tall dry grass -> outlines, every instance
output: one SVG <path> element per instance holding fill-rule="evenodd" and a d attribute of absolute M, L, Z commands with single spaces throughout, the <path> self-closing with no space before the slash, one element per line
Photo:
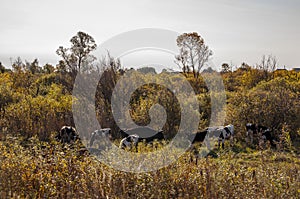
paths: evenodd
<path fill-rule="evenodd" d="M 189 158 L 192 154 L 188 152 L 176 162 L 162 169 L 148 173 L 127 173 L 115 170 L 106 166 L 87 154 L 83 155 L 78 152 L 79 145 L 74 147 L 64 147 L 54 142 L 49 143 L 41 142 L 34 138 L 23 144 L 19 139 L 8 137 L 6 141 L 0 141 L 0 198 L 298 198 L 300 193 L 300 163 L 299 156 L 280 152 L 273 152 L 269 150 L 250 153 L 236 153 L 229 151 L 219 151 L 219 158 L 210 157 L 201 159 Z"/>

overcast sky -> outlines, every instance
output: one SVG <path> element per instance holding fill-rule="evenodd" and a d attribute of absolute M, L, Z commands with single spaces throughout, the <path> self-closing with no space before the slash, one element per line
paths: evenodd
<path fill-rule="evenodd" d="M 300 39 L 300 0 L 294 0 L 213 0 L 109 0 L 105 1 L 97 0 L 76 1 L 72 0 L 51 0 L 47 1 L 35 0 L 1 0 L 0 5 L 1 9 L 0 16 L 0 60 L 7 68 L 10 64 L 10 57 L 15 58 L 19 56 L 24 60 L 31 61 L 37 57 L 42 65 L 46 63 L 57 64 L 59 58 L 54 51 L 61 45 L 66 47 L 70 46 L 69 39 L 79 31 L 83 31 L 93 36 L 98 45 L 118 34 L 140 28 L 162 28 L 176 31 L 180 33 L 196 31 L 204 38 L 206 43 L 213 51 L 213 61 L 218 68 L 223 62 L 230 62 L 239 66 L 243 61 L 253 65 L 258 62 L 264 54 L 272 54 L 278 58 L 280 66 L 295 67 L 300 67 Z"/>

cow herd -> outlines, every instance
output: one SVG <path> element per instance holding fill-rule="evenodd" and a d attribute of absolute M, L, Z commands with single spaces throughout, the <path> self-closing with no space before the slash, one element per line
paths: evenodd
<path fill-rule="evenodd" d="M 119 144 L 119 148 L 123 149 L 131 147 L 136 147 L 142 142 L 148 144 L 154 141 L 160 142 L 166 139 L 163 131 L 158 129 L 158 131 L 148 127 L 138 127 L 134 128 L 125 130 L 120 130 L 119 133 L 121 140 Z M 193 144 L 205 142 L 208 148 L 210 148 L 209 140 L 207 143 L 205 138 L 216 138 L 218 141 L 218 147 L 220 148 L 222 142 L 222 147 L 224 150 L 225 140 L 230 140 L 230 144 L 233 145 L 234 130 L 234 126 L 230 124 L 226 126 L 210 127 L 203 130 L 190 135 L 189 139 L 192 146 Z M 270 142 L 271 146 L 275 146 L 275 142 L 273 137 L 272 137 L 270 128 L 255 124 L 249 123 L 245 125 L 246 129 L 246 142 L 249 144 L 253 144 L 254 138 L 258 138 L 259 142 Z M 79 135 L 74 127 L 68 126 L 63 126 L 56 136 L 55 138 L 62 143 L 66 143 L 70 144 L 74 142 L 79 139 Z M 89 147 L 93 147 L 96 141 L 106 140 L 102 138 L 107 138 L 110 140 L 114 140 L 113 136 L 112 131 L 109 127 L 93 131 L 89 139 Z"/>

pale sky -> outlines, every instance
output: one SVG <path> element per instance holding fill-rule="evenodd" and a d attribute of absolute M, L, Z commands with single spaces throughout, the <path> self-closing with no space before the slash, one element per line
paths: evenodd
<path fill-rule="evenodd" d="M 197 31 L 204 39 L 206 43 L 214 53 L 212 61 L 218 68 L 223 62 L 232 63 L 239 66 L 243 62 L 251 64 L 258 63 L 264 54 L 276 56 L 281 67 L 285 65 L 290 68 L 295 67 L 300 67 L 300 39 L 300 0 L 294 0 L 204 0 L 106 0 L 88 0 L 84 1 L 68 0 L 53 0 L 49 1 L 35 0 L 1 0 L 0 5 L 1 9 L 0 16 L 0 60 L 7 68 L 10 64 L 10 57 L 15 58 L 19 56 L 24 60 L 32 61 L 35 57 L 39 59 L 41 65 L 48 63 L 56 65 L 59 59 L 55 52 L 58 47 L 62 45 L 66 47 L 70 46 L 69 39 L 79 31 L 83 31 L 93 36 L 98 45 L 114 36 L 124 32 L 142 28 L 160 28 L 172 30 L 180 33 Z"/>

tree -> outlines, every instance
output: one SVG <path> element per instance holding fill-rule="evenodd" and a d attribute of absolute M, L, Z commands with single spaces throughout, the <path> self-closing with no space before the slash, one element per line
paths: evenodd
<path fill-rule="evenodd" d="M 231 69 L 228 63 L 223 63 L 222 66 L 221 72 L 224 73 L 231 72 Z"/>
<path fill-rule="evenodd" d="M 70 41 L 71 43 L 71 47 L 69 48 L 65 48 L 62 46 L 59 47 L 56 52 L 59 56 L 61 56 L 65 65 L 69 71 L 76 74 L 77 72 L 79 73 L 84 72 L 84 71 L 89 69 L 89 64 L 95 60 L 96 58 L 89 53 L 94 50 L 95 50 L 97 46 L 94 39 L 89 35 L 86 33 L 78 31 L 77 35 L 76 35 L 72 37 Z"/>
<path fill-rule="evenodd" d="M 26 67 L 25 65 L 26 70 L 31 72 L 32 74 L 39 73 L 43 70 L 42 69 L 39 65 L 38 59 L 34 59 L 34 61 L 32 63 L 25 61 L 26 63 Z"/>
<path fill-rule="evenodd" d="M 6 70 L 4 66 L 3 66 L 1 62 L 0 63 L 0 73 L 4 73 Z"/>
<path fill-rule="evenodd" d="M 278 62 L 276 57 L 271 55 L 266 56 L 264 55 L 263 55 L 260 63 L 256 65 L 256 68 L 261 70 L 271 72 L 275 71 L 275 70 L 277 67 Z"/>
<path fill-rule="evenodd" d="M 209 47 L 205 45 L 204 40 L 198 33 L 195 32 L 191 33 L 185 33 L 177 37 L 177 45 L 180 49 L 179 55 L 175 56 L 175 61 L 177 65 L 181 68 L 182 68 L 183 72 L 188 72 L 192 71 L 195 78 L 199 76 L 200 71 L 206 62 L 208 62 L 209 58 L 212 54 L 212 52 L 209 48 Z"/>
<path fill-rule="evenodd" d="M 11 57 L 10 59 L 12 64 L 12 67 L 15 72 L 19 72 L 23 70 L 24 70 L 25 66 L 25 65 L 20 57 L 17 57 L 14 61 Z"/>
<path fill-rule="evenodd" d="M 249 71 L 251 68 L 252 67 L 248 64 L 244 62 L 243 62 L 239 68 L 238 69 L 245 71 Z"/>
<path fill-rule="evenodd" d="M 49 65 L 48 63 L 44 65 L 43 68 L 43 72 L 49 74 L 53 73 L 55 71 L 55 67 L 50 64 Z"/>
<path fill-rule="evenodd" d="M 270 74 L 271 76 L 272 72 L 274 72 L 277 67 L 278 63 L 277 58 L 274 56 L 270 55 L 266 56 L 264 54 L 263 56 L 260 63 L 258 64 L 256 64 L 256 68 L 262 71 L 263 71 L 264 77 L 265 80 L 269 80 L 270 78 Z"/>

